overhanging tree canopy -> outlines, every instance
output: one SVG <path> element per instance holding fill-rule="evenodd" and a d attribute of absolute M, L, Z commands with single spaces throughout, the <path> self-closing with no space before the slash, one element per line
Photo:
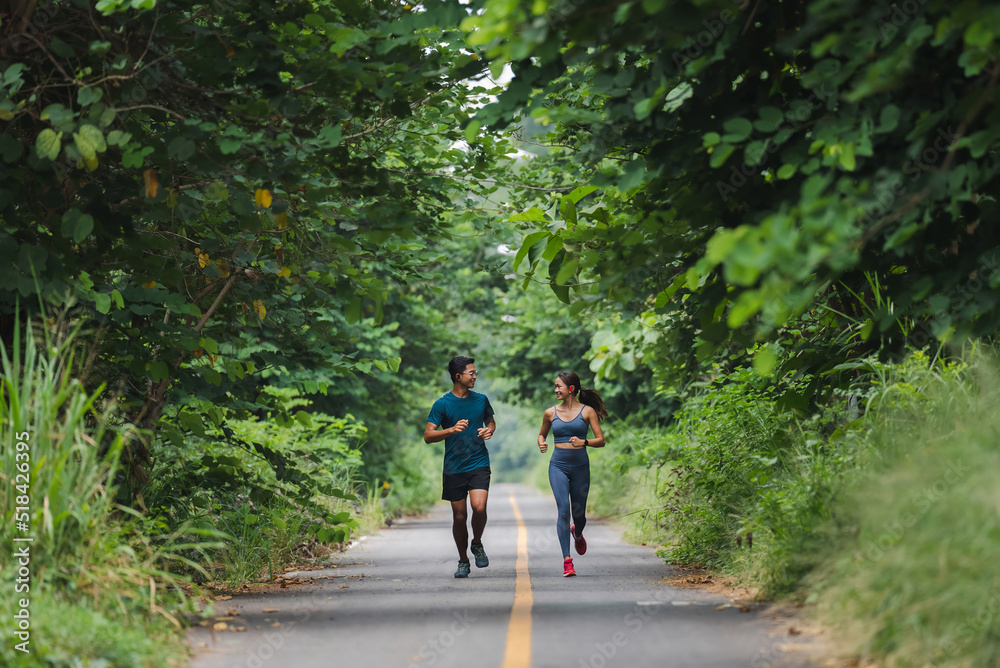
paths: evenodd
<path fill-rule="evenodd" d="M 549 277 L 560 297 L 581 310 L 611 297 L 630 314 L 648 314 L 665 333 L 644 351 L 656 365 L 676 359 L 696 345 L 704 356 L 728 340 L 744 348 L 775 334 L 812 352 L 790 362 L 819 372 L 864 349 L 992 334 L 1000 323 L 998 209 L 1000 125 L 997 84 L 1000 73 L 1000 6 L 975 2 L 907 1 L 647 0 L 640 2 L 486 0 L 486 11 L 463 22 L 472 42 L 485 48 L 495 67 L 510 61 L 515 77 L 497 103 L 479 111 L 478 124 L 502 128 L 523 112 L 554 127 L 553 152 L 537 172 L 568 163 L 584 168 L 575 183 L 589 188 L 526 210 L 513 219 L 524 228 L 522 271 Z"/>
<path fill-rule="evenodd" d="M 148 430 L 146 439 L 131 443 L 133 477 L 142 482 L 149 459 L 148 436 L 166 407 L 168 389 L 179 401 L 196 396 L 214 408 L 188 421 L 222 423 L 227 411 L 272 411 L 281 420 L 285 410 L 258 390 L 262 373 L 280 374 L 305 392 L 319 392 L 346 375 L 399 369 L 398 345 L 368 346 L 370 357 L 357 348 L 356 322 L 380 322 L 388 291 L 405 282 L 428 280 L 427 266 L 439 254 L 433 244 L 458 219 L 482 226 L 489 216 L 468 206 L 477 182 L 450 178 L 456 171 L 475 178 L 503 148 L 487 137 L 462 150 L 467 109 L 484 91 L 464 83 L 484 67 L 454 28 L 468 10 L 457 2 L 432 2 L 421 13 L 391 1 L 233 2 L 77 0 L 15 4 L 3 21 L 0 48 L 0 304 L 4 317 L 42 297 L 99 322 L 98 379 L 113 386 L 128 420 Z"/>

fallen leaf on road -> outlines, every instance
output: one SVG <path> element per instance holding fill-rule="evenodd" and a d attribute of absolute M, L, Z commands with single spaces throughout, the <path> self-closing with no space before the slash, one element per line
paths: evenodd
<path fill-rule="evenodd" d="M 228 628 L 228 625 L 224 622 L 220 622 L 213 625 L 213 629 L 219 631 L 220 631 L 224 630 Z"/>
<path fill-rule="evenodd" d="M 269 613 L 278 612 L 281 610 L 277 608 L 265 608 L 260 611 L 263 613 Z"/>

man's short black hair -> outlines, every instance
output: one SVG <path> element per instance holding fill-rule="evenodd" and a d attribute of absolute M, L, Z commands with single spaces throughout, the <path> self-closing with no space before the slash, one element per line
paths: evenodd
<path fill-rule="evenodd" d="M 454 356 L 449 363 L 449 370 L 450 378 L 454 383 L 457 376 L 465 371 L 466 366 L 475 362 L 474 358 L 463 356 Z"/>

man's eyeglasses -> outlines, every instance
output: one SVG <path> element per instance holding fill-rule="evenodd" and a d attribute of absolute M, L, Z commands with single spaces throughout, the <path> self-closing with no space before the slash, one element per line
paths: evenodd
<path fill-rule="evenodd" d="M 478 376 L 478 371 L 467 371 L 465 372 L 461 372 L 460 375 L 464 375 L 467 374 L 471 376 L 476 377 Z"/>

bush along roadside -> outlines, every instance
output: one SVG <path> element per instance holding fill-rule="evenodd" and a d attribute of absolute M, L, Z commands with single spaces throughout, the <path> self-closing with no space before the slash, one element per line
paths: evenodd
<path fill-rule="evenodd" d="M 115 666 L 161 665 L 161 657 L 185 653 L 178 631 L 192 605 L 184 589 L 189 578 L 172 570 L 177 563 L 198 570 L 197 556 L 219 545 L 218 532 L 181 525 L 154 537 L 141 534 L 131 512 L 116 502 L 122 435 L 110 426 L 101 388 L 90 392 L 74 378 L 73 339 L 37 341 L 30 328 L 19 330 L 10 349 L 0 348 L 3 370 L 0 388 L 0 430 L 3 488 L 0 492 L 0 545 L 4 551 L 0 581 L 0 606 L 6 611 L 0 629 L 5 641 L 0 648 L 0 663 L 9 666 L 60 666 L 100 660 Z"/>
<path fill-rule="evenodd" d="M 777 380 L 738 370 L 705 385 L 668 428 L 630 441 L 640 444 L 607 459 L 608 470 L 626 475 L 646 491 L 630 486 L 630 516 L 648 527 L 642 539 L 658 538 L 667 544 L 659 553 L 667 562 L 712 567 L 759 589 L 761 598 L 808 602 L 822 621 L 836 629 L 839 644 L 848 653 L 889 665 L 996 666 L 1000 661 L 1000 572 L 994 555 L 1000 553 L 1000 502 L 995 481 L 1000 470 L 1000 384 L 997 352 L 973 347 L 950 359 L 932 358 L 920 350 L 893 364 L 872 358 L 853 363 L 854 383 L 809 416 L 781 409 L 780 396 L 811 379 Z"/>
<path fill-rule="evenodd" d="M 932 361 L 916 352 L 903 364 L 892 367 L 873 365 L 874 374 L 858 471 L 836 503 L 840 520 L 829 532 L 843 539 L 806 580 L 803 587 L 817 603 L 821 618 L 837 629 L 839 639 L 853 652 L 894 666 L 985 667 L 1000 665 L 1000 514 L 1000 490 L 996 482 L 1000 471 L 1000 384 L 997 351 L 971 349 L 952 362 Z"/>
<path fill-rule="evenodd" d="M 4 521 L 0 529 L 0 606 L 13 613 L 0 620 L 0 664 L 19 667 L 89 665 L 140 666 L 185 665 L 188 651 L 182 629 L 213 610 L 207 593 L 218 587 L 232 589 L 271 578 L 287 565 L 314 562 L 343 548 L 361 525 L 374 528 L 385 520 L 387 487 L 371 485 L 366 493 L 358 475 L 365 427 L 351 417 L 337 418 L 304 411 L 293 421 L 230 419 L 206 426 L 173 412 L 165 416 L 155 475 L 141 493 L 128 487 L 122 465 L 125 427 L 115 423 L 115 409 L 103 387 L 89 391 L 79 379 L 87 375 L 73 354 L 84 337 L 78 332 L 56 341 L 54 328 L 18 328 L 11 348 L 0 348 L 3 372 L 0 382 L 0 482 L 0 514 Z"/>

